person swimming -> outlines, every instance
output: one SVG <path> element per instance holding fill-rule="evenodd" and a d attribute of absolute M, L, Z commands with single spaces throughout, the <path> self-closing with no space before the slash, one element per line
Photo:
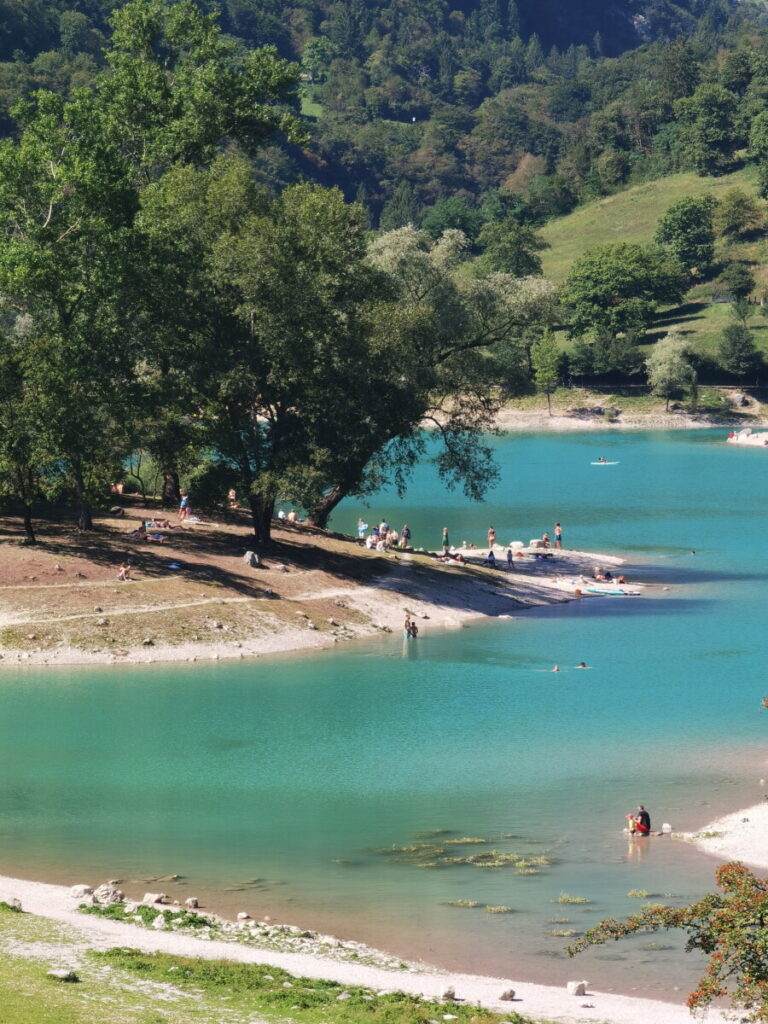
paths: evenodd
<path fill-rule="evenodd" d="M 551 671 L 554 672 L 558 672 L 560 671 L 559 666 L 560 665 L 555 664 Z"/>
<path fill-rule="evenodd" d="M 577 666 L 578 669 L 587 669 L 588 667 L 586 663 L 582 661 Z"/>

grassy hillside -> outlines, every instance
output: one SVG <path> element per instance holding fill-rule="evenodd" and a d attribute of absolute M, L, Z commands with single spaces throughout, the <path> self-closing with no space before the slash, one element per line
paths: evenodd
<path fill-rule="evenodd" d="M 623 192 L 598 200 L 546 225 L 541 234 L 550 247 L 542 253 L 543 271 L 546 276 L 557 282 L 565 279 L 573 263 L 590 248 L 612 242 L 625 241 L 646 244 L 651 242 L 659 219 L 672 204 L 685 196 L 709 193 L 717 198 L 730 188 L 736 187 L 756 196 L 756 171 L 752 166 L 718 178 L 700 177 L 692 173 L 683 173 L 633 187 Z M 660 316 L 648 337 L 649 344 L 673 327 L 677 327 L 692 340 L 702 354 L 713 355 L 724 327 L 732 321 L 728 303 L 711 303 L 714 287 L 712 281 L 699 284 L 690 291 L 683 305 L 666 311 Z M 716 259 L 723 264 L 736 260 L 749 263 L 755 275 L 758 292 L 768 292 L 768 234 L 763 232 L 747 241 L 731 242 L 720 239 L 716 247 Z M 756 308 L 749 322 L 756 343 L 768 359 L 768 322 Z"/>
<path fill-rule="evenodd" d="M 542 253 L 543 273 L 556 282 L 564 280 L 573 262 L 591 247 L 614 242 L 634 242 L 645 244 L 651 242 L 658 220 L 672 204 L 689 195 L 713 194 L 716 198 L 729 188 L 737 187 L 755 195 L 755 168 L 749 167 L 719 178 L 701 177 L 691 172 L 679 174 L 639 185 L 579 208 L 569 215 L 550 222 L 541 231 L 542 237 L 552 247 Z"/>

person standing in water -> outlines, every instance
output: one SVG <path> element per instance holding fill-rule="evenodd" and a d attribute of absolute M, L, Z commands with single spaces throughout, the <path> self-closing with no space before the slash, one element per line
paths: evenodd
<path fill-rule="evenodd" d="M 494 548 L 496 539 L 496 533 L 494 527 L 490 526 L 487 533 L 488 541 L 488 547 L 490 551 Z"/>
<path fill-rule="evenodd" d="M 558 551 L 562 549 L 562 528 L 560 523 L 554 523 L 554 529 L 555 547 Z"/>
<path fill-rule="evenodd" d="M 442 533 L 442 540 L 441 542 L 444 555 L 449 552 L 450 548 L 450 543 L 448 529 L 447 527 L 444 527 Z"/>

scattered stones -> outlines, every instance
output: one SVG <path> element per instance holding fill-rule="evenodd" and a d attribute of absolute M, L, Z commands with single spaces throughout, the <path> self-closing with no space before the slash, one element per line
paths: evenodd
<path fill-rule="evenodd" d="M 221 622 L 217 620 L 216 620 L 212 622 L 212 628 L 215 629 L 220 630 L 224 628 L 224 624 Z"/>
<path fill-rule="evenodd" d="M 154 640 L 151 638 L 147 637 L 142 640 L 142 645 L 146 647 L 147 646 L 154 646 Z"/>
<path fill-rule="evenodd" d="M 70 889 L 70 895 L 74 898 L 81 898 L 93 894 L 93 888 L 86 884 L 75 884 Z"/>
<path fill-rule="evenodd" d="M 246 912 L 239 912 L 237 915 L 237 919 L 240 921 L 246 921 L 251 920 L 251 915 Z"/>
<path fill-rule="evenodd" d="M 95 889 L 92 895 L 94 902 L 103 905 L 109 905 L 115 903 L 122 903 L 124 899 L 124 893 L 109 883 L 104 883 Z"/>
<path fill-rule="evenodd" d="M 7 905 L 15 910 L 20 911 L 22 910 L 22 904 L 20 899 L 16 897 L 12 897 L 4 901 Z"/>
<path fill-rule="evenodd" d="M 106 618 L 99 618 L 97 621 L 96 625 L 101 627 L 106 626 L 109 624 L 109 620 Z"/>
<path fill-rule="evenodd" d="M 78 571 L 73 574 L 74 578 L 86 579 L 86 575 L 83 573 Z"/>
<path fill-rule="evenodd" d="M 286 989 L 289 989 L 294 987 L 292 983 L 286 981 L 282 983 L 282 987 Z"/>
<path fill-rule="evenodd" d="M 576 996 L 583 996 L 587 995 L 587 991 L 588 981 L 569 981 L 566 986 L 568 994 Z"/>
<path fill-rule="evenodd" d="M 33 641 L 37 639 L 37 635 L 33 633 L 31 633 L 27 635 L 27 640 Z"/>
<path fill-rule="evenodd" d="M 330 618 L 327 620 L 330 625 L 334 627 L 339 627 L 340 623 L 335 620 L 336 619 Z"/>
<path fill-rule="evenodd" d="M 152 928 L 159 930 L 163 930 L 166 925 L 166 921 L 165 916 L 161 913 L 156 916 L 152 923 Z"/>
<path fill-rule="evenodd" d="M 79 976 L 72 970 L 62 968 L 60 969 L 52 969 L 47 972 L 47 976 L 54 980 L 62 982 L 73 983 L 79 982 Z"/>
<path fill-rule="evenodd" d="M 510 1001 L 514 1000 L 515 996 L 515 989 L 507 989 L 498 997 L 502 1001 Z"/>
<path fill-rule="evenodd" d="M 311 630 L 317 630 L 318 627 L 317 627 L 315 623 L 308 619 L 307 624 L 307 628 Z"/>
<path fill-rule="evenodd" d="M 184 902 L 185 906 L 190 909 L 195 909 L 199 907 L 199 900 L 195 897 L 188 897 Z"/>
<path fill-rule="evenodd" d="M 250 550 L 245 553 L 243 560 L 247 566 L 255 568 L 260 566 L 260 562 L 258 554 Z"/>
<path fill-rule="evenodd" d="M 103 612 L 103 607 L 99 605 L 95 605 L 97 606 L 94 606 L 94 612 L 99 613 Z"/>
<path fill-rule="evenodd" d="M 338 1001 L 343 1001 L 347 1000 L 351 998 L 351 993 L 344 991 L 336 997 Z"/>
<path fill-rule="evenodd" d="M 448 987 L 443 993 L 441 997 L 443 1001 L 456 1001 L 456 995 L 454 987 Z"/>

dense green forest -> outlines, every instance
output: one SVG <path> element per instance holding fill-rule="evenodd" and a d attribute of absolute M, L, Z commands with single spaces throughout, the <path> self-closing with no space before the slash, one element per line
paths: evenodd
<path fill-rule="evenodd" d="M 667 401 L 711 375 L 747 382 L 762 370 L 750 302 L 765 284 L 758 263 L 768 194 L 768 22 L 762 8 L 710 0 L 555 4 L 490 0 L 450 7 L 439 0 L 391 4 L 229 0 L 220 6 L 188 0 L 132 0 L 128 3 L 0 0 L 0 420 L 0 490 L 20 506 L 30 542 L 35 503 L 67 497 L 76 505 L 81 529 L 129 459 L 150 461 L 162 476 L 166 501 L 177 499 L 181 478 L 193 484 L 198 502 L 216 501 L 233 485 L 251 506 L 255 536 L 266 543 L 276 502 L 289 498 L 322 524 L 346 494 L 365 494 L 389 479 L 404 488 L 413 464 L 425 454 L 424 422 L 435 426 L 433 456 L 445 482 L 480 498 L 496 473 L 484 435 L 504 398 L 537 388 L 548 395 L 564 378 L 642 380 Z M 581 247 L 555 285 L 541 273 L 548 246 L 541 231 L 589 202 L 674 174 L 686 183 L 728 179 L 729 189 L 695 186 L 655 210 L 645 235 Z M 658 330 L 660 314 L 705 286 L 725 300 L 730 313 L 714 352 L 696 352 L 679 329 Z"/>
<path fill-rule="evenodd" d="M 523 210 L 534 223 L 631 182 L 688 166 L 722 167 L 748 142 L 749 121 L 763 101 L 768 72 L 762 50 L 762 8 L 719 0 L 650 0 L 580 0 L 566 5 L 549 0 L 463 0 L 454 7 L 443 0 L 411 0 L 407 3 L 305 1 L 296 6 L 276 0 L 227 0 L 198 6 L 219 11 L 220 28 L 246 48 L 274 44 L 280 56 L 300 63 L 310 138 L 306 147 L 277 143 L 261 153 L 258 163 L 263 180 L 277 188 L 304 178 L 341 187 L 348 199 L 364 201 L 374 227 L 394 228 L 423 217 L 437 202 L 450 198 L 474 211 L 499 199 Z M 0 112 L 3 131 L 14 131 L 10 109 L 19 98 L 42 86 L 64 94 L 90 80 L 101 66 L 115 0 L 2 0 L 0 7 Z M 457 208 L 446 215 L 477 234 L 482 219 Z M 713 153 L 702 153 L 699 136 L 718 133 Z"/>

